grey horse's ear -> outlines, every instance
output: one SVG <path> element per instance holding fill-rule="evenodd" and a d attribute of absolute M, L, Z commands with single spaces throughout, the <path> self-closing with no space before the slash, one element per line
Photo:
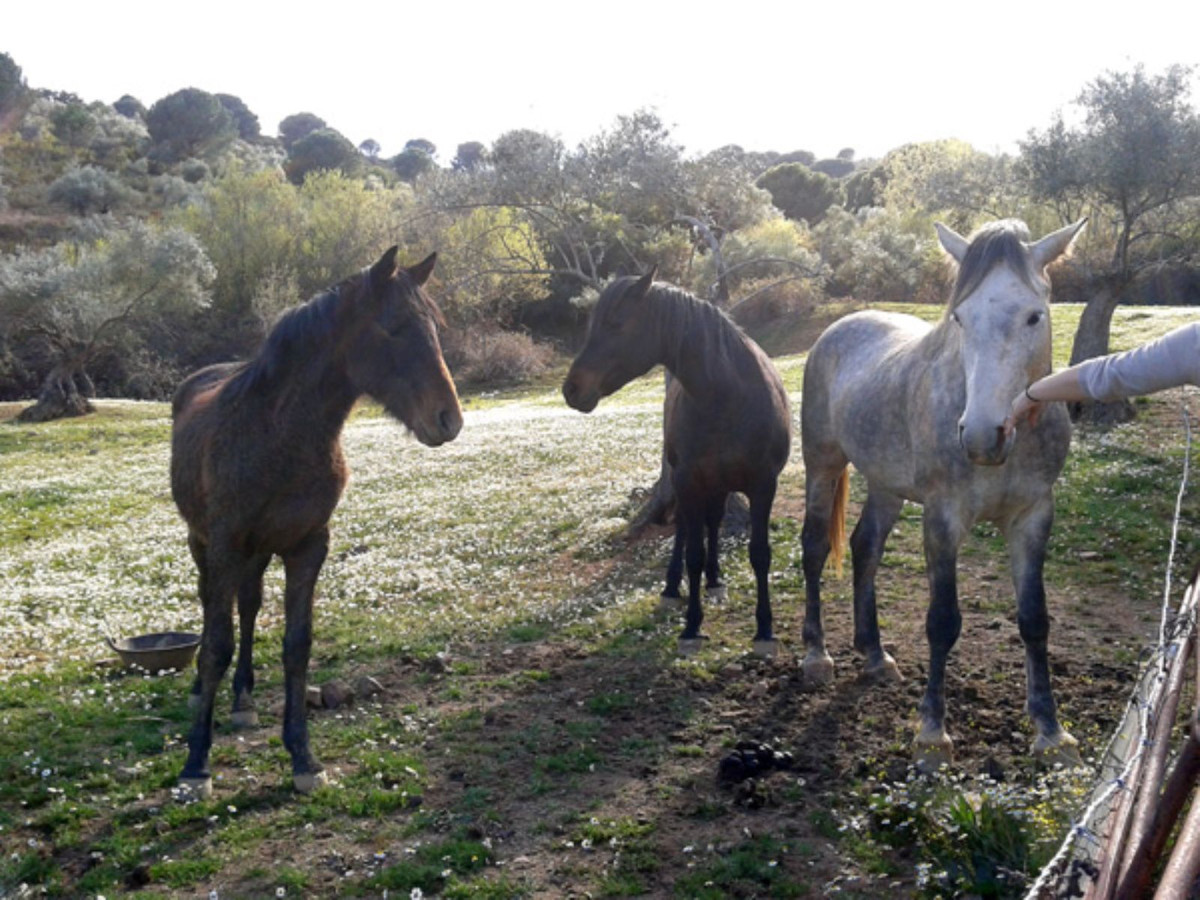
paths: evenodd
<path fill-rule="evenodd" d="M 644 297 L 652 285 L 657 271 L 656 264 L 651 270 L 636 281 L 626 293 L 627 297 L 639 299 Z"/>
<path fill-rule="evenodd" d="M 394 276 L 396 269 L 396 258 L 399 247 L 395 245 L 386 251 L 376 263 L 370 268 L 370 280 L 372 285 L 378 287 Z"/>
<path fill-rule="evenodd" d="M 437 259 L 437 253 L 433 252 L 429 256 L 419 263 L 405 270 L 414 283 L 419 286 L 423 286 L 431 275 Z"/>
<path fill-rule="evenodd" d="M 960 264 L 965 256 L 969 245 L 967 240 L 948 227 L 938 221 L 935 226 L 939 241 L 944 250 Z"/>
<path fill-rule="evenodd" d="M 1035 269 L 1039 272 L 1066 252 L 1088 221 L 1086 217 L 1074 223 L 1047 235 L 1029 247 L 1031 261 Z"/>

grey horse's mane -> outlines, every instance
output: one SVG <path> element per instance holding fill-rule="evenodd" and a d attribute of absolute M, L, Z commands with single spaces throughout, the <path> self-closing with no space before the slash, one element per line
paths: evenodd
<path fill-rule="evenodd" d="M 1034 288 L 1037 275 L 1033 270 L 1026 244 L 1030 238 L 1028 227 L 1021 220 L 1006 219 L 987 224 L 971 236 L 968 248 L 959 267 L 956 280 L 948 306 L 948 310 L 953 310 L 977 289 L 982 281 L 996 265 L 1005 264 L 1018 274 L 1029 287 Z"/>

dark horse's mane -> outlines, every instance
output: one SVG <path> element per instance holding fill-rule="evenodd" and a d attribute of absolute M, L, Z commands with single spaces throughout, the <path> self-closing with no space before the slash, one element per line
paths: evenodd
<path fill-rule="evenodd" d="M 1035 275 L 1031 268 L 1026 243 L 1030 238 L 1027 226 L 1019 220 L 1008 219 L 989 223 L 970 237 L 968 249 L 959 267 L 955 284 L 948 306 L 949 311 L 955 309 L 962 300 L 974 292 L 982 281 L 995 266 L 1003 263 L 1020 275 L 1027 285 L 1032 288 Z"/>
<path fill-rule="evenodd" d="M 672 358 L 679 359 L 685 352 L 695 361 L 701 363 L 706 374 L 720 375 L 731 365 L 737 351 L 745 347 L 747 339 L 740 328 L 727 313 L 712 303 L 697 297 L 685 290 L 669 283 L 655 281 L 645 296 L 652 309 L 652 324 L 656 333 L 667 336 Z M 638 279 L 630 277 L 617 280 L 605 293 L 618 298 Z"/>

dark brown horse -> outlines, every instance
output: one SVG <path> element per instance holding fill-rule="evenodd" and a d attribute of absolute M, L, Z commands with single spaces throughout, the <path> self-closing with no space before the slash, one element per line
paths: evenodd
<path fill-rule="evenodd" d="M 789 401 L 779 375 L 766 355 L 718 308 L 675 287 L 653 281 L 653 272 L 641 278 L 621 277 L 604 290 L 592 313 L 586 343 L 574 362 L 562 387 L 567 404 L 578 410 L 590 413 L 600 400 L 660 363 L 672 374 L 665 401 L 664 444 L 676 497 L 676 537 L 663 596 L 678 598 L 685 552 L 689 592 L 685 628 L 680 639 L 680 652 L 692 652 L 701 638 L 700 577 L 704 570 L 710 591 L 719 588 L 718 534 L 729 493 L 744 492 L 750 503 L 751 531 L 749 555 L 757 583 L 755 650 L 766 655 L 775 649 L 767 578 L 771 559 L 768 526 L 779 473 L 788 459 L 791 436 Z"/>
<path fill-rule="evenodd" d="M 328 549 L 328 522 L 349 476 L 339 442 L 342 427 L 355 402 L 365 393 L 379 402 L 428 446 L 437 446 L 456 437 L 463 422 L 455 386 L 444 364 L 437 334 L 440 313 L 421 289 L 433 270 L 436 254 L 410 269 L 397 267 L 394 246 L 376 264 L 282 316 L 252 361 L 203 368 L 186 379 L 174 397 L 171 472 L 172 495 L 189 529 L 189 546 L 198 568 L 204 620 L 188 758 L 179 781 L 202 796 L 212 792 L 209 765 L 215 693 L 233 655 L 233 598 L 238 595 L 240 646 L 233 687 L 235 724 L 253 722 L 252 636 L 262 596 L 262 575 L 273 555 L 282 557 L 286 575 L 283 653 L 286 695 L 282 740 L 291 755 L 295 788 L 306 793 L 324 781 L 323 768 L 310 751 L 305 715 L 306 677 L 311 647 L 313 589 Z"/>

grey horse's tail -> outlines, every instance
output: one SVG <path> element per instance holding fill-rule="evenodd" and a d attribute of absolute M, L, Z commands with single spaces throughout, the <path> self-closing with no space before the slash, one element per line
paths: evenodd
<path fill-rule="evenodd" d="M 829 524 L 830 551 L 835 574 L 840 578 L 843 573 L 843 561 L 847 547 L 846 526 L 846 513 L 849 496 L 849 467 L 845 465 L 839 474 L 834 494 L 834 501 Z"/>

